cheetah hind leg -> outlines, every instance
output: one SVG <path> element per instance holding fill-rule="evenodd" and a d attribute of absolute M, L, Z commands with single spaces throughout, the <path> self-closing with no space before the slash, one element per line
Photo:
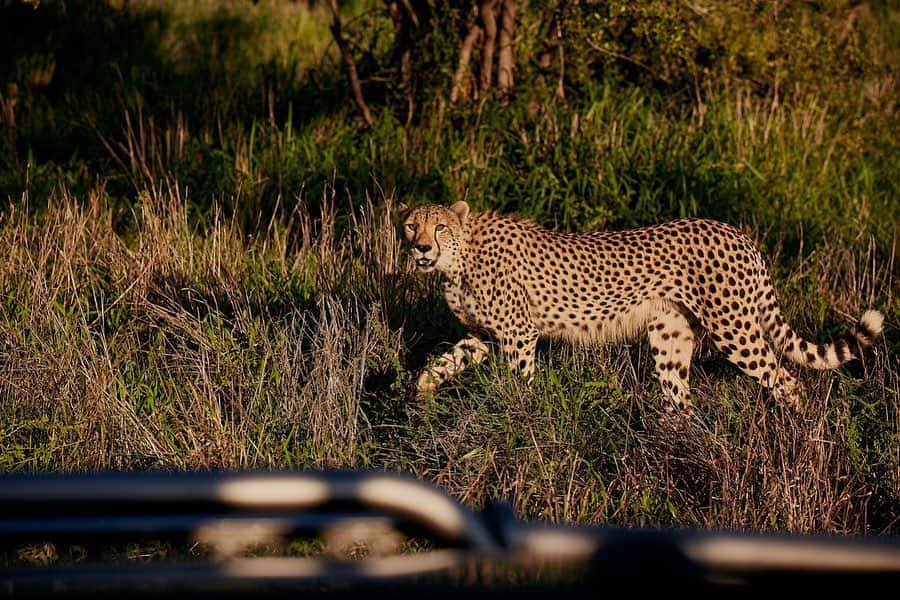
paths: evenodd
<path fill-rule="evenodd" d="M 800 387 L 795 377 L 781 365 L 777 355 L 767 342 L 757 319 L 749 321 L 756 326 L 742 328 L 734 326 L 727 328 L 717 336 L 713 336 L 714 345 L 725 355 L 727 359 L 745 373 L 770 390 L 777 401 L 796 407 L 800 402 Z"/>
<path fill-rule="evenodd" d="M 679 410 L 685 412 L 692 412 L 690 396 L 689 379 L 690 366 L 696 340 L 691 322 L 678 306 L 666 304 L 655 311 L 648 323 L 648 338 L 663 396 L 669 401 L 666 408 L 669 411 Z"/>

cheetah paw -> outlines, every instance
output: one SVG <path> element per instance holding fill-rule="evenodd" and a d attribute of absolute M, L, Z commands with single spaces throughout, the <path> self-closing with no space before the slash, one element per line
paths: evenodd
<path fill-rule="evenodd" d="M 436 392 L 439 382 L 439 380 L 430 373 L 424 372 L 419 377 L 415 386 L 415 394 L 418 399 L 426 399 L 433 398 Z"/>

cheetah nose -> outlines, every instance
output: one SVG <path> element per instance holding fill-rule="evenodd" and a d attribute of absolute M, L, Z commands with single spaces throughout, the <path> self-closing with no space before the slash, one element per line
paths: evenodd
<path fill-rule="evenodd" d="M 428 252 L 431 248 L 431 246 L 429 245 L 419 244 L 421 245 L 416 245 L 415 248 L 423 254 Z"/>

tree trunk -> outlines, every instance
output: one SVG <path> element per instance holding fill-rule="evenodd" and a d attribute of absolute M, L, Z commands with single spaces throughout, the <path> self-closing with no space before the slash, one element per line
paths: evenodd
<path fill-rule="evenodd" d="M 16 124 L 15 111 L 19 96 L 19 89 L 17 83 L 8 83 L 6 87 L 6 98 L 0 93 L 0 123 L 6 126 L 9 144 L 15 164 L 18 165 L 19 163 L 16 145 Z"/>
<path fill-rule="evenodd" d="M 483 0 L 480 6 L 480 15 L 484 32 L 484 40 L 481 59 L 480 84 L 480 89 L 482 93 L 486 92 L 491 87 L 493 64 L 494 50 L 497 34 L 497 29 L 495 9 L 498 0 Z"/>
<path fill-rule="evenodd" d="M 501 27 L 499 35 L 499 48 L 497 82 L 499 91 L 505 96 L 511 92 L 513 85 L 513 76 L 514 62 L 512 45 L 516 11 L 516 0 L 503 0 L 501 15 Z"/>
<path fill-rule="evenodd" d="M 347 74 L 348 80 L 353 98 L 367 126 L 371 126 L 373 122 L 369 109 L 364 99 L 354 59 L 347 43 L 342 34 L 342 29 L 337 0 L 330 0 L 329 3 L 333 17 L 333 21 L 330 29 L 334 39 L 340 50 Z"/>
<path fill-rule="evenodd" d="M 399 0 L 387 0 L 388 11 L 393 23 L 394 31 L 394 46 L 395 56 L 393 60 L 395 64 L 399 63 L 400 85 L 407 103 L 407 114 L 406 123 L 408 126 L 412 119 L 415 108 L 414 93 L 412 86 L 412 73 L 411 60 L 412 54 L 409 16 L 403 2 Z"/>

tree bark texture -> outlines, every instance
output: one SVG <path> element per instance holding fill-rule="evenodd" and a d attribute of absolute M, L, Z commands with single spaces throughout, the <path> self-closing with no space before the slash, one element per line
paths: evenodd
<path fill-rule="evenodd" d="M 512 43 L 516 12 L 516 0 L 503 0 L 501 11 L 501 26 L 499 34 L 499 48 L 497 82 L 498 88 L 503 95 L 507 95 L 511 92 L 513 85 L 513 77 L 514 61 Z"/>
<path fill-rule="evenodd" d="M 482 49 L 480 77 L 480 91 L 483 93 L 489 89 L 492 83 L 493 75 L 493 68 L 494 50 L 497 34 L 497 28 L 495 8 L 497 4 L 497 0 L 483 0 L 480 6 L 480 16 L 484 33 L 484 41 Z"/>

